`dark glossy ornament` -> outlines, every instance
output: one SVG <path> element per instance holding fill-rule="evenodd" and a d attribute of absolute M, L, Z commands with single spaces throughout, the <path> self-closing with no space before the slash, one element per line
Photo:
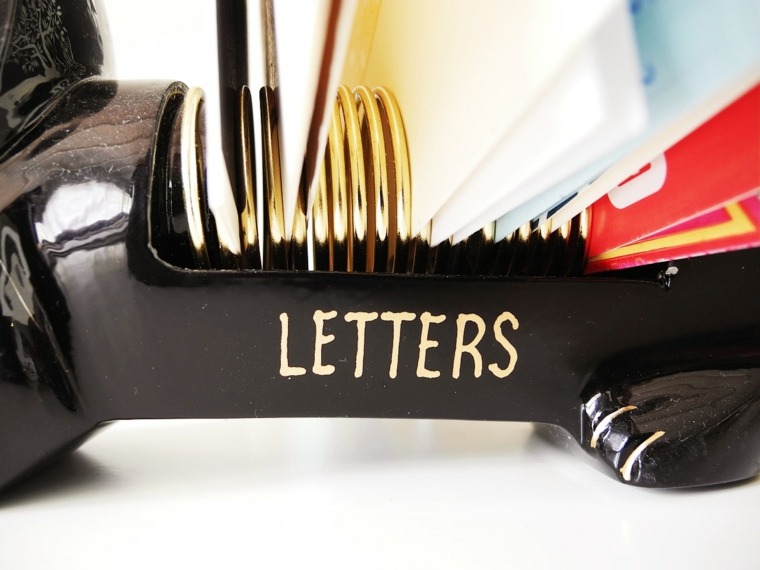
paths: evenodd
<path fill-rule="evenodd" d="M 628 355 L 618 357 L 601 365 L 586 392 L 588 398 L 583 406 L 582 439 L 590 452 L 610 467 L 622 481 L 649 487 L 684 487 L 734 481 L 754 476 L 760 468 L 760 368 L 757 364 L 760 352 L 757 344 L 743 345 L 738 338 L 732 343 L 725 336 L 717 346 L 718 338 L 681 340 L 671 347 L 656 346 Z"/>
<path fill-rule="evenodd" d="M 15 139 L 39 121 L 50 104 L 76 82 L 101 73 L 105 58 L 93 0 L 4 0 L 0 4 L 0 100 L 0 156 L 7 156 Z"/>

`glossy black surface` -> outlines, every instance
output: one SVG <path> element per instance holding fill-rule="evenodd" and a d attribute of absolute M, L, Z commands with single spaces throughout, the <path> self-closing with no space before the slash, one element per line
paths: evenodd
<path fill-rule="evenodd" d="M 78 444 L 99 425 L 115 419 L 220 417 L 341 416 L 535 421 L 562 426 L 586 447 L 596 430 L 599 437 L 593 451 L 625 482 L 650 486 L 683 486 L 716 483 L 752 476 L 758 471 L 758 392 L 760 361 L 760 249 L 678 262 L 678 274 L 666 285 L 657 266 L 639 270 L 635 281 L 621 278 L 492 278 L 239 271 L 195 271 L 183 269 L 183 211 L 171 209 L 179 202 L 181 161 L 176 118 L 185 90 L 180 84 L 116 83 L 92 78 L 74 82 L 42 106 L 16 139 L 0 166 L 0 487 Z M 612 411 L 632 405 L 634 409 L 597 428 Z M 665 432 L 634 455 L 650 435 Z"/>
<path fill-rule="evenodd" d="M 88 366 L 80 360 L 81 333 L 107 341 L 108 311 L 102 315 L 106 320 L 81 331 L 71 287 L 76 288 L 97 305 L 97 286 L 84 284 L 102 272 L 111 272 L 126 240 L 135 184 L 148 185 L 156 126 L 164 105 L 176 90 L 165 84 L 138 83 L 131 86 L 102 81 L 84 80 L 55 101 L 40 122 L 25 135 L 33 142 L 4 162 L 0 168 L 0 200 L 3 210 L 0 220 L 1 317 L 0 322 L 0 402 L 3 408 L 0 429 L 0 481 L 7 482 L 61 450 L 69 449 L 104 419 L 92 391 L 93 385 L 78 376 Z M 90 265 L 91 255 L 110 261 Z M 108 375 L 95 380 L 96 385 L 107 380 Z"/>
<path fill-rule="evenodd" d="M 11 481 L 27 469 L 72 446 L 101 422 L 124 418 L 312 416 L 421 417 L 535 421 L 561 425 L 583 442 L 581 393 L 590 378 L 611 377 L 625 394 L 645 373 L 651 377 L 652 362 L 638 372 L 628 356 L 655 346 L 664 347 L 655 361 L 681 368 L 698 355 L 697 364 L 757 366 L 756 353 L 745 348 L 759 346 L 760 251 L 755 250 L 682 262 L 669 290 L 657 281 L 658 268 L 651 268 L 648 282 L 607 279 L 494 279 L 225 271 L 188 271 L 160 262 L 151 245 L 152 207 L 168 182 L 164 165 L 175 152 L 176 138 L 165 134 L 184 90 L 178 86 L 141 84 L 125 85 L 90 80 L 79 84 L 46 118 L 35 134 L 35 143 L 2 166 L 5 249 L 4 359 L 0 392 L 4 408 L 0 441 L 2 483 Z M 396 376 L 391 375 L 393 325 L 379 318 L 367 323 L 363 369 L 356 378 L 357 325 L 345 316 L 348 312 L 412 312 L 416 318 L 401 325 Z M 459 378 L 453 378 L 458 316 L 478 315 L 487 326 L 478 348 L 483 364 L 479 378 L 471 355 L 461 354 Z M 502 325 L 501 330 L 516 352 L 513 371 L 503 379 L 488 370 L 489 363 L 505 369 L 513 359 L 492 334 L 493 322 L 509 311 L 519 326 Z M 336 336 L 321 347 L 322 365 L 335 369 L 325 376 L 315 372 L 316 311 L 336 311 L 335 318 L 325 320 L 323 334 Z M 281 374 L 282 313 L 289 317 L 288 365 L 303 368 L 302 376 Z M 438 344 L 427 349 L 422 367 L 436 378 L 419 376 L 424 313 L 445 321 L 429 324 L 428 338 Z M 721 352 L 703 353 L 699 339 L 730 339 Z M 690 484 L 727 480 L 720 475 L 692 477 Z M 632 483 L 667 485 L 671 480 L 635 478 Z M 463 328 L 467 342 L 478 332 L 472 322 Z M 676 418 L 680 409 L 677 392 L 668 408 Z M 740 461 L 756 464 L 756 457 L 747 453 Z"/>

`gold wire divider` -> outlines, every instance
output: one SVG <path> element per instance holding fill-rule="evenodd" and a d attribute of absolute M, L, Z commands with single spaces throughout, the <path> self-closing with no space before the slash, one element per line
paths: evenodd
<path fill-rule="evenodd" d="M 479 275 L 489 275 L 494 273 L 495 269 L 494 265 L 495 257 L 494 253 L 495 247 L 496 221 L 485 225 L 474 237 L 478 243 L 474 251 L 469 252 L 468 259 L 468 264 L 474 274 Z"/>
<path fill-rule="evenodd" d="M 410 173 L 408 146 L 399 108 L 393 96 L 386 89 L 359 87 L 352 91 L 340 85 L 333 108 L 324 158 L 319 174 L 312 218 L 314 268 L 321 270 L 375 272 L 407 271 L 409 264 L 411 214 Z M 399 216 L 404 219 L 397 223 Z"/>
<path fill-rule="evenodd" d="M 239 247 L 226 242 L 223 235 L 218 232 L 215 217 L 208 205 L 205 149 L 205 95 L 202 89 L 195 87 L 188 89 L 179 110 L 179 145 L 181 189 L 183 204 L 187 220 L 187 227 L 195 267 L 199 269 L 240 269 L 240 260 Z"/>
<path fill-rule="evenodd" d="M 303 177 L 299 183 L 299 191 L 296 196 L 296 200 L 294 216 L 290 242 L 288 243 L 287 256 L 288 269 L 293 270 L 308 270 L 311 254 L 309 250 L 308 236 L 309 228 L 309 218 L 307 210 L 307 202 L 309 194 L 308 189 L 308 183 Z"/>
<path fill-rule="evenodd" d="M 238 112 L 239 124 L 236 130 L 237 143 L 240 149 L 239 179 L 243 187 L 244 204 L 240 216 L 242 255 L 245 267 L 249 269 L 261 269 L 261 261 L 259 249 L 258 230 L 256 210 L 256 185 L 254 175 L 252 118 L 251 95 L 248 87 L 244 86 L 240 91 L 238 101 L 239 108 Z"/>
<path fill-rule="evenodd" d="M 353 90 L 359 113 L 359 123 L 361 128 L 363 148 L 369 152 L 364 155 L 368 195 L 369 227 L 367 246 L 367 272 L 387 272 L 389 263 L 393 256 L 389 247 L 389 202 L 387 156 L 381 116 L 374 93 L 364 86 L 359 86 Z"/>
<path fill-rule="evenodd" d="M 582 272 L 585 266 L 587 257 L 587 249 L 589 237 L 591 229 L 591 207 L 585 209 L 577 216 L 573 219 L 573 223 L 577 225 L 577 235 L 575 238 L 576 242 L 574 246 L 572 267 L 568 269 L 568 274 L 577 274 Z"/>
<path fill-rule="evenodd" d="M 382 85 L 374 90 L 381 113 L 384 118 L 383 124 L 387 131 L 384 136 L 391 141 L 387 147 L 392 155 L 388 161 L 389 177 L 393 184 L 389 185 L 390 211 L 389 251 L 393 253 L 388 262 L 388 270 L 401 274 L 409 269 L 409 257 L 412 237 L 411 232 L 412 218 L 411 173 L 408 144 L 400 108 L 394 95 Z"/>
<path fill-rule="evenodd" d="M 306 200 L 309 194 L 305 192 L 299 192 L 297 196 L 293 228 L 292 227 L 291 239 L 288 245 L 287 255 L 288 269 L 293 270 L 309 270 L 309 259 L 311 256 L 308 240 L 308 233 L 309 229 Z"/>
<path fill-rule="evenodd" d="M 359 180 L 363 180 L 363 156 L 356 157 L 356 148 L 352 151 L 351 156 L 346 160 L 347 149 L 346 138 L 352 136 L 347 129 L 355 123 L 345 118 L 340 100 L 344 88 L 341 87 L 334 106 L 328 133 L 325 158 L 321 165 L 319 183 L 313 211 L 313 224 L 315 269 L 331 271 L 354 271 L 353 252 L 363 250 L 363 245 L 355 245 L 353 238 L 354 219 L 356 219 L 356 227 L 360 229 L 365 225 L 351 209 L 352 197 L 354 201 L 361 202 Z M 354 189 L 349 188 L 349 183 L 357 185 Z"/>
<path fill-rule="evenodd" d="M 200 142 L 200 120 L 204 94 L 200 88 L 194 87 L 189 89 L 185 96 L 181 109 L 180 136 L 180 147 L 182 155 L 182 167 L 181 174 L 184 204 L 189 236 L 193 250 L 193 257 L 200 268 L 211 268 L 203 220 L 203 204 L 201 198 L 201 193 L 205 187 L 203 179 L 204 165 Z"/>
<path fill-rule="evenodd" d="M 254 251 L 257 245 L 256 209 L 264 214 L 264 234 L 260 237 L 264 270 L 307 269 L 310 258 L 313 269 L 325 271 L 468 275 L 562 276 L 578 274 L 583 267 L 590 220 L 588 210 L 556 229 L 545 223 L 534 229 L 529 221 L 499 242 L 495 242 L 495 221 L 461 242 L 446 241 L 434 248 L 429 245 L 430 223 L 417 235 L 411 236 L 411 173 L 408 144 L 398 103 L 388 89 L 359 87 L 352 91 L 341 85 L 335 98 L 323 160 L 319 168 L 310 225 L 306 216 L 305 193 L 301 190 L 292 239 L 286 243 L 280 166 L 279 119 L 276 91 L 266 87 L 260 91 L 264 206 L 256 208 L 253 175 L 250 91 L 244 87 L 240 94 L 240 123 L 237 129 L 242 158 L 241 176 L 244 203 L 241 208 L 241 235 L 245 250 Z M 197 145 L 184 145 L 191 148 L 184 163 L 197 165 L 195 170 L 187 169 L 184 196 L 193 244 L 200 269 L 209 267 L 207 247 L 203 233 L 204 204 L 199 189 L 202 185 L 202 160 Z M 184 123 L 190 115 L 197 118 L 202 99 L 193 91 L 186 102 L 183 118 L 183 140 L 200 140 L 197 127 Z M 244 260 L 241 266 L 256 269 L 256 263 Z"/>
<path fill-rule="evenodd" d="M 340 86 L 334 103 L 322 169 L 324 178 L 320 180 L 323 197 L 314 207 L 328 208 L 322 217 L 328 223 L 329 271 L 366 271 L 366 241 L 368 222 L 364 157 L 357 111 L 352 93 L 344 86 Z M 314 216 L 315 221 L 319 214 L 315 211 Z M 315 268 L 325 269 L 323 265 Z"/>
<path fill-rule="evenodd" d="M 331 215 L 332 211 L 331 202 L 327 185 L 327 177 L 325 164 L 321 163 L 319 171 L 312 218 L 312 226 L 311 230 L 313 236 L 312 247 L 313 269 L 321 271 L 334 271 L 333 233 Z"/>
<path fill-rule="evenodd" d="M 263 268 L 267 270 L 283 270 L 288 269 L 287 258 L 287 250 L 282 189 L 279 135 L 279 113 L 276 94 L 272 88 L 264 87 L 260 90 L 263 174 L 264 198 L 266 205 L 264 221 Z"/>
<path fill-rule="evenodd" d="M 430 242 L 432 233 L 432 221 L 429 221 L 421 230 L 420 232 L 413 237 L 409 245 L 408 256 L 407 273 L 416 274 L 423 274 L 427 272 L 429 260 L 431 252 Z"/>
<path fill-rule="evenodd" d="M 333 245 L 336 254 L 336 270 L 343 268 L 347 271 L 366 271 L 371 269 L 368 259 L 368 242 L 370 230 L 371 215 L 365 169 L 365 161 L 359 116 L 354 95 L 348 87 L 341 85 L 338 90 L 328 142 L 330 158 L 324 162 L 329 166 L 331 179 L 334 234 L 335 238 Z"/>

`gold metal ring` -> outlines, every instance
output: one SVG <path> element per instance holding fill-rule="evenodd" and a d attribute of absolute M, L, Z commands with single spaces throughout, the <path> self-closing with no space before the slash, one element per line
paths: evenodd
<path fill-rule="evenodd" d="M 390 145 L 384 148 L 391 150 L 387 166 L 390 170 L 389 175 L 392 182 L 389 186 L 390 221 L 389 226 L 389 257 L 388 266 L 389 270 L 398 273 L 407 271 L 407 263 L 411 238 L 412 211 L 411 188 L 411 171 L 406 133 L 399 106 L 394 95 L 384 87 L 378 87 L 373 90 L 384 118 L 383 124 L 387 127 L 387 133 L 390 139 Z"/>
<path fill-rule="evenodd" d="M 265 230 L 266 236 L 263 265 L 265 269 L 288 269 L 285 231 L 280 163 L 279 125 L 279 117 L 276 94 L 270 87 L 263 87 L 260 92 L 260 102 L 261 106 L 264 197 L 267 203 L 265 222 Z"/>
<path fill-rule="evenodd" d="M 241 90 L 239 98 L 239 124 L 236 133 L 240 150 L 241 163 L 239 167 L 240 174 L 239 179 L 242 185 L 244 204 L 240 216 L 243 257 L 245 261 L 244 267 L 256 269 L 261 268 L 258 242 L 258 232 L 255 201 L 256 197 L 252 146 L 253 134 L 251 130 L 252 118 L 251 97 L 250 90 L 244 86 Z"/>
<path fill-rule="evenodd" d="M 203 159 L 198 123 L 204 96 L 203 92 L 200 88 L 192 87 L 186 93 L 181 111 L 180 138 L 180 150 L 182 157 L 182 176 L 183 196 L 190 238 L 196 260 L 203 269 L 210 267 L 203 220 L 201 193 L 202 174 L 204 170 Z"/>
<path fill-rule="evenodd" d="M 370 220 L 367 247 L 368 256 L 367 271 L 387 272 L 390 255 L 388 242 L 389 226 L 388 206 L 389 202 L 387 161 L 382 120 L 377 102 L 372 92 L 364 85 L 353 89 L 359 111 L 359 122 L 361 126 L 363 146 L 368 152 L 364 154 L 369 202 Z"/>

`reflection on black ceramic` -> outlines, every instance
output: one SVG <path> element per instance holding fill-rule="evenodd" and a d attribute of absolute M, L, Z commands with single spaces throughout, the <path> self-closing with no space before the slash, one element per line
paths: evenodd
<path fill-rule="evenodd" d="M 0 301 L 1 316 L 0 323 L 0 336 L 3 340 L 0 355 L 5 380 L 16 384 L 27 385 L 39 394 L 41 386 L 48 387 L 65 408 L 74 411 L 77 407 L 73 390 L 73 376 L 43 305 L 39 299 L 32 281 L 32 273 L 15 224 L 5 215 L 0 215 Z"/>
<path fill-rule="evenodd" d="M 0 61 L 0 153 L 6 150 L 14 138 L 40 117 L 41 113 L 54 99 L 79 80 L 99 73 L 103 62 L 103 48 L 97 26 L 97 17 L 92 0 L 4 0 L 0 9 L 0 53 L 3 57 Z"/>
<path fill-rule="evenodd" d="M 131 418 L 342 416 L 530 421 L 559 425 L 606 463 L 622 482 L 650 486 L 704 485 L 749 477 L 759 471 L 758 404 L 760 357 L 760 249 L 683 261 L 668 288 L 658 281 L 659 267 L 638 270 L 636 278 L 553 279 L 453 278 L 443 276 L 365 275 L 227 270 L 196 271 L 177 267 L 187 256 L 179 169 L 186 168 L 176 128 L 186 89 L 181 84 L 117 83 L 90 77 L 76 80 L 51 98 L 55 81 L 44 89 L 46 103 L 35 108 L 0 163 L 0 487 L 78 445 L 103 422 Z M 73 58 L 57 57 L 90 68 L 77 54 L 74 27 L 66 27 Z M 0 4 L 0 17 L 18 13 L 20 2 Z M 90 4 L 85 2 L 83 22 L 92 15 Z M 100 43 L 92 40 L 93 52 L 102 55 Z"/>
<path fill-rule="evenodd" d="M 584 443 L 590 453 L 603 461 L 620 480 L 642 486 L 661 487 L 683 487 L 735 481 L 754 476 L 757 472 L 760 453 L 760 368 L 731 368 L 727 362 L 721 368 L 680 372 L 633 382 L 617 382 L 593 394 L 584 405 Z"/>

